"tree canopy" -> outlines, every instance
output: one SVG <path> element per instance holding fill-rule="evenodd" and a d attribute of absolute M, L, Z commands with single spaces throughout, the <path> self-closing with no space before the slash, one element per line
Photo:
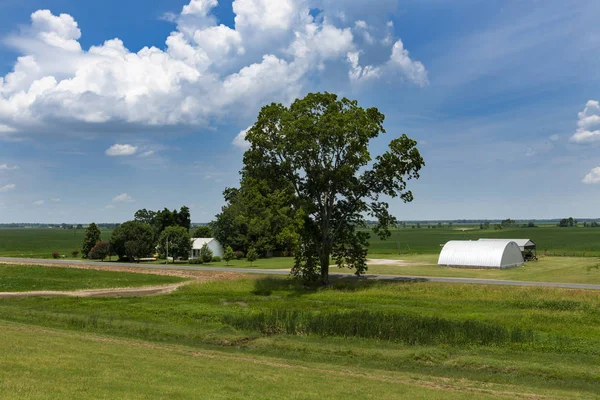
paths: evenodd
<path fill-rule="evenodd" d="M 101 239 L 101 232 L 97 225 L 92 222 L 86 229 L 84 233 L 84 237 L 82 245 L 82 253 L 84 258 L 87 258 L 90 252 L 94 247 Z"/>
<path fill-rule="evenodd" d="M 191 226 L 191 217 L 189 208 L 185 206 L 182 206 L 179 211 L 175 210 L 171 211 L 165 208 L 163 210 L 155 211 L 144 209 L 139 210 L 136 212 L 134 217 L 136 221 L 148 224 L 152 227 L 155 241 L 159 238 L 161 234 L 167 227 L 174 226 L 181 226 L 189 231 Z"/>
<path fill-rule="evenodd" d="M 294 194 L 289 185 L 271 188 L 266 180 L 257 180 L 247 177 L 242 180 L 240 188 L 227 188 L 224 192 L 226 203 L 221 212 L 211 224 L 215 237 L 225 246 L 230 246 L 236 250 L 247 252 L 251 247 L 263 254 L 272 251 L 293 251 L 297 246 L 298 241 L 297 226 L 302 221 L 297 218 L 296 211 L 293 207 Z"/>
<path fill-rule="evenodd" d="M 213 231 L 210 226 L 198 226 L 194 231 L 192 235 L 193 238 L 212 238 L 213 236 Z"/>
<path fill-rule="evenodd" d="M 166 257 L 168 256 L 173 257 L 174 262 L 176 258 L 182 258 L 187 259 L 192 248 L 192 242 L 188 230 L 180 226 L 170 226 L 163 231 L 158 241 L 159 255 Z M 168 244 L 168 250 L 167 247 L 167 242 Z"/>
<path fill-rule="evenodd" d="M 130 261 L 149 256 L 154 253 L 154 236 L 152 228 L 149 224 L 137 221 L 129 221 L 122 224 L 114 230 L 110 239 L 110 250 L 121 259 L 127 258 Z"/>
<path fill-rule="evenodd" d="M 378 221 L 373 230 L 383 238 L 389 237 L 389 227 L 397 222 L 381 195 L 409 202 L 413 200 L 412 192 L 407 189 L 407 180 L 419 178 L 419 172 L 425 163 L 416 146 L 417 142 L 403 134 L 390 142 L 388 151 L 372 159 L 369 150 L 369 143 L 385 131 L 383 124 L 385 117 L 375 108 L 363 109 L 357 102 L 328 93 L 314 93 L 296 101 L 289 107 L 273 103 L 262 108 L 255 123 L 245 136 L 251 147 L 245 154 L 242 175 L 242 191 L 253 191 L 257 185 L 264 185 L 271 194 L 281 190 L 292 194 L 290 205 L 294 212 L 294 218 L 302 222 L 296 225 L 299 241 L 293 273 L 306 279 L 320 280 L 323 284 L 328 284 L 330 258 L 340 267 L 348 267 L 361 274 L 367 270 L 366 261 L 368 233 L 361 230 L 365 225 L 365 216 L 372 216 Z"/>

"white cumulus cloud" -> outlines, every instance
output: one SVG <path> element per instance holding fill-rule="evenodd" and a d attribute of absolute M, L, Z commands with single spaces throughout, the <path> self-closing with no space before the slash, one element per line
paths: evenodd
<path fill-rule="evenodd" d="M 574 135 L 571 137 L 571 141 L 577 143 L 583 143 L 600 141 L 600 102 L 593 100 L 588 101 L 584 110 L 578 114 L 578 128 Z"/>
<path fill-rule="evenodd" d="M 234 0 L 232 5 L 235 16 L 235 26 L 219 25 L 213 13 L 218 0 L 192 0 L 176 14 L 172 13 L 164 17 L 177 24 L 161 48 L 150 46 L 131 52 L 119 38 L 113 38 L 86 49 L 79 43 L 82 33 L 76 20 L 68 14 L 55 15 L 50 10 L 41 10 L 31 14 L 31 25 L 5 40 L 20 54 L 11 72 L 0 78 L 0 131 L 13 136 L 22 132 L 45 133 L 56 132 L 56 127 L 71 124 L 93 130 L 102 124 L 154 126 L 166 130 L 176 126 L 202 125 L 225 115 L 245 116 L 256 113 L 261 104 L 273 101 L 289 102 L 310 88 L 311 77 L 329 68 L 346 68 L 340 76 L 349 75 L 348 84 L 363 78 L 396 77 L 421 86 L 427 84 L 427 72 L 423 64 L 411 58 L 402 41 L 396 38 L 387 45 L 389 59 L 382 65 L 359 66 L 358 55 L 373 42 L 380 43 L 383 38 L 357 39 L 378 34 L 362 19 L 337 18 L 336 15 L 354 16 L 371 7 L 363 0 L 350 4 L 340 0 L 333 3 L 314 0 Z M 321 9 L 321 16 L 314 17 L 310 10 Z M 390 4 L 378 9 L 392 12 Z"/>
<path fill-rule="evenodd" d="M 130 156 L 136 154 L 138 147 L 132 145 L 126 144 L 115 144 L 106 150 L 105 153 L 108 156 L 114 157 L 119 156 Z"/>
<path fill-rule="evenodd" d="M 113 198 L 112 202 L 115 203 L 129 203 L 134 202 L 134 200 L 131 196 L 126 193 L 123 193 Z"/>
<path fill-rule="evenodd" d="M 0 186 L 0 193 L 3 193 L 11 191 L 15 189 L 16 187 L 16 185 L 14 184 L 6 184 L 8 185 Z"/>
<path fill-rule="evenodd" d="M 250 127 L 246 129 L 241 131 L 234 139 L 232 143 L 234 146 L 239 148 L 243 150 L 248 150 L 250 147 L 250 143 L 246 140 L 246 136 L 247 132 L 252 128 Z"/>
<path fill-rule="evenodd" d="M 45 204 L 45 201 L 43 200 L 37 200 L 39 201 L 35 201 L 34 200 L 33 205 L 37 206 L 41 206 Z"/>
<path fill-rule="evenodd" d="M 583 183 L 588 184 L 600 184 L 600 167 L 596 167 L 591 170 L 583 179 Z"/>

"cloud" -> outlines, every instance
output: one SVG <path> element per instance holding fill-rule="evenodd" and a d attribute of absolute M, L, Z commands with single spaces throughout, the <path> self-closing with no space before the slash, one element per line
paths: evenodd
<path fill-rule="evenodd" d="M 46 203 L 45 202 L 44 200 L 37 200 L 39 201 L 35 201 L 34 200 L 33 205 L 38 206 L 42 206 Z"/>
<path fill-rule="evenodd" d="M 113 198 L 112 202 L 115 203 L 130 203 L 135 201 L 131 196 L 126 193 L 123 193 Z"/>
<path fill-rule="evenodd" d="M 113 157 L 118 156 L 130 156 L 136 154 L 138 147 L 132 145 L 126 144 L 115 144 L 105 151 L 105 155 Z"/>
<path fill-rule="evenodd" d="M 49 200 L 56 203 L 61 202 L 61 199 L 59 198 L 52 198 Z"/>
<path fill-rule="evenodd" d="M 144 152 L 139 155 L 140 158 L 144 158 L 149 157 L 155 154 L 157 152 L 154 150 L 149 150 Z"/>
<path fill-rule="evenodd" d="M 586 184 L 600 184 L 600 167 L 595 167 L 597 168 L 593 168 L 583 179 L 582 182 Z"/>
<path fill-rule="evenodd" d="M 247 132 L 252 128 L 248 127 L 247 129 L 240 131 L 240 132 L 234 139 L 232 143 L 234 146 L 239 148 L 245 151 L 249 149 L 250 147 L 250 143 L 246 140 L 246 136 Z"/>
<path fill-rule="evenodd" d="M 19 166 L 17 165 L 10 166 L 7 164 L 0 164 L 0 171 L 9 171 L 18 170 L 19 168 Z"/>
<path fill-rule="evenodd" d="M 0 193 L 5 193 L 14 190 L 16 187 L 16 185 L 14 184 L 6 184 L 8 185 L 0 186 Z"/>
<path fill-rule="evenodd" d="M 219 25 L 213 12 L 218 0 L 192 0 L 177 14 L 168 14 L 162 17 L 175 23 L 177 28 L 166 38 L 164 47 L 146 47 L 132 53 L 119 38 L 114 38 L 84 50 L 79 41 L 82 33 L 76 20 L 68 14 L 53 15 L 49 10 L 36 11 L 31 17 L 31 24 L 18 34 L 7 38 L 6 42 L 20 54 L 11 72 L 0 78 L 0 126 L 12 136 L 31 132 L 51 134 L 59 126 L 75 126 L 80 130 L 116 131 L 113 126 L 152 127 L 166 131 L 176 127 L 206 125 L 215 119 L 234 112 L 242 117 L 256 113 L 261 104 L 272 101 L 288 102 L 310 89 L 313 76 L 330 69 L 342 69 L 341 78 L 349 72 L 348 85 L 362 77 L 404 80 L 420 86 L 427 84 L 427 72 L 423 64 L 412 59 L 398 37 L 383 46 L 378 31 L 361 18 L 353 21 L 335 16 L 347 11 L 346 16 L 362 15 L 369 5 L 367 1 L 330 3 L 318 0 L 234 0 L 235 26 Z M 347 65 L 348 53 L 361 54 L 368 46 L 378 51 L 384 46 L 389 58 L 384 64 L 364 67 L 359 65 L 357 56 Z M 388 15 L 393 11 L 392 2 L 387 1 L 377 12 Z M 320 16 L 313 16 L 310 11 L 316 4 L 321 11 Z M 384 37 L 389 36 L 394 27 L 388 27 Z M 104 124 L 114 129 L 99 129 Z"/>
<path fill-rule="evenodd" d="M 555 142 L 559 140 L 560 140 L 560 135 L 556 134 L 552 135 L 548 138 L 552 141 Z"/>
<path fill-rule="evenodd" d="M 597 101 L 591 100 L 588 101 L 584 110 L 578 114 L 578 128 L 577 130 L 570 140 L 576 143 L 586 143 L 600 141 L 600 103 Z"/>

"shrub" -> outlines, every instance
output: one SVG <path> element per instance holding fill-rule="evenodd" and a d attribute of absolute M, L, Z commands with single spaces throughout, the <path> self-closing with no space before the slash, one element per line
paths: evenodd
<path fill-rule="evenodd" d="M 209 263 L 212 261 L 213 257 L 213 251 L 209 248 L 207 244 L 206 243 L 201 247 L 199 257 L 205 263 Z"/>
<path fill-rule="evenodd" d="M 198 258 L 196 259 L 191 259 L 189 260 L 189 264 L 194 265 L 202 264 L 204 263 L 202 259 Z"/>
<path fill-rule="evenodd" d="M 73 258 L 77 258 L 80 252 L 78 251 L 80 250 L 73 250 L 71 253 L 73 257 Z"/>
<path fill-rule="evenodd" d="M 54 259 L 58 259 L 60 257 L 60 253 L 56 252 L 52 252 L 52 256 Z"/>
<path fill-rule="evenodd" d="M 241 251 L 235 251 L 235 258 L 238 260 L 240 260 L 244 258 L 244 253 Z"/>
<path fill-rule="evenodd" d="M 223 259 L 226 261 L 226 265 L 229 265 L 229 261 L 233 259 L 235 256 L 235 255 L 231 247 L 232 246 L 227 246 L 227 248 L 225 250 Z"/>
<path fill-rule="evenodd" d="M 109 243 L 102 241 L 100 241 L 96 243 L 96 244 L 90 251 L 88 254 L 88 258 L 94 260 L 104 260 L 110 253 L 110 247 Z"/>
<path fill-rule="evenodd" d="M 219 256 L 215 256 L 212 258 L 212 262 L 221 262 L 221 258 Z"/>
<path fill-rule="evenodd" d="M 254 264 L 252 263 L 258 259 L 258 255 L 257 251 L 253 248 L 250 248 L 247 254 L 247 261 L 251 263 L 251 266 Z"/>

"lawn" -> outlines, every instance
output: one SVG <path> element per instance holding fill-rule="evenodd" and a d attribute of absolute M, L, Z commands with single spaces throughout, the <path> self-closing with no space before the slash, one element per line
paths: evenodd
<path fill-rule="evenodd" d="M 199 352 L 197 348 L 177 346 L 158 346 L 127 340 L 113 340 L 87 334 L 71 334 L 55 330 L 37 331 L 26 326 L 0 323 L 0 350 L 3 362 L 0 371 L 0 388 L 3 399 L 44 398 L 60 399 L 85 398 L 127 398 L 131 399 L 166 398 L 241 399 L 387 399 L 400 398 L 427 399 L 443 397 L 450 400 L 472 398 L 464 383 L 457 383 L 457 390 L 435 389 L 442 383 L 434 379 L 417 381 L 411 376 L 366 370 L 354 374 L 341 371 L 336 365 L 309 363 L 286 362 L 270 357 L 240 358 L 227 352 L 209 351 Z M 484 391 L 477 398 L 494 398 Z M 507 390 L 501 385 L 496 385 L 495 390 Z"/>
<path fill-rule="evenodd" d="M 536 262 L 526 262 L 525 266 L 505 269 L 470 269 L 441 267 L 437 265 L 437 255 L 421 255 L 419 256 L 400 256 L 396 257 L 411 263 L 419 264 L 421 263 L 430 265 L 402 266 L 383 266 L 377 265 L 369 267 L 368 273 L 386 275 L 421 276 L 454 277 L 496 279 L 526 281 L 549 282 L 578 283 L 600 284 L 600 259 L 595 257 L 542 257 Z"/>
<path fill-rule="evenodd" d="M 133 273 L 115 272 L 84 269 L 15 265 L 0 265 L 0 292 L 15 292 L 49 290 L 54 291 L 64 291 L 88 289 L 123 288 L 149 286 L 181 282 L 185 279 L 175 277 Z"/>
<path fill-rule="evenodd" d="M 81 250 L 85 229 L 60 229 L 38 228 L 4 228 L 0 230 L 0 256 L 9 257 L 38 258 L 52 258 L 52 253 L 57 252 L 69 258 L 73 258 L 71 254 L 73 250 Z M 106 241 L 110 238 L 112 230 L 102 230 L 102 239 Z"/>
<path fill-rule="evenodd" d="M 490 395 L 507 398 L 544 396 L 578 398 L 594 398 L 600 395 L 600 297 L 593 291 L 539 288 L 476 286 L 454 284 L 412 283 L 336 280 L 333 287 L 319 290 L 305 288 L 289 279 L 259 278 L 230 281 L 218 281 L 188 285 L 169 295 L 138 298 L 34 298 L 0 299 L 0 325 L 24 324 L 49 329 L 52 333 L 3 328 L 0 350 L 8 361 L 4 363 L 2 385 L 25 396 L 30 389 L 33 397 L 61 397 L 75 390 L 82 397 L 115 395 L 129 391 L 139 391 L 139 397 L 194 397 L 196 388 L 211 398 L 309 398 L 322 397 L 377 398 L 417 397 L 429 398 L 457 396 L 463 398 Z M 357 377 L 350 374 L 373 374 L 401 384 L 392 385 Z M 93 334 L 119 338 L 116 343 L 94 343 Z M 193 357 L 191 351 L 220 353 L 212 359 Z M 269 368 L 256 360 L 267 360 L 280 368 Z M 56 358 L 62 368 L 46 367 Z M 177 353 L 164 348 L 174 346 L 184 348 Z M 69 340 L 54 331 L 69 331 Z M 121 342 L 133 340 L 145 344 L 129 345 Z M 447 389 L 443 394 L 423 387 Z M 17 377 L 29 376 L 27 386 Z M 348 376 L 324 371 L 347 371 Z M 302 365 L 309 369 L 298 369 L 286 365 Z M 220 359 L 224 355 L 244 360 Z M 85 367 L 97 359 L 97 367 Z M 45 349 L 38 356 L 37 347 Z"/>

